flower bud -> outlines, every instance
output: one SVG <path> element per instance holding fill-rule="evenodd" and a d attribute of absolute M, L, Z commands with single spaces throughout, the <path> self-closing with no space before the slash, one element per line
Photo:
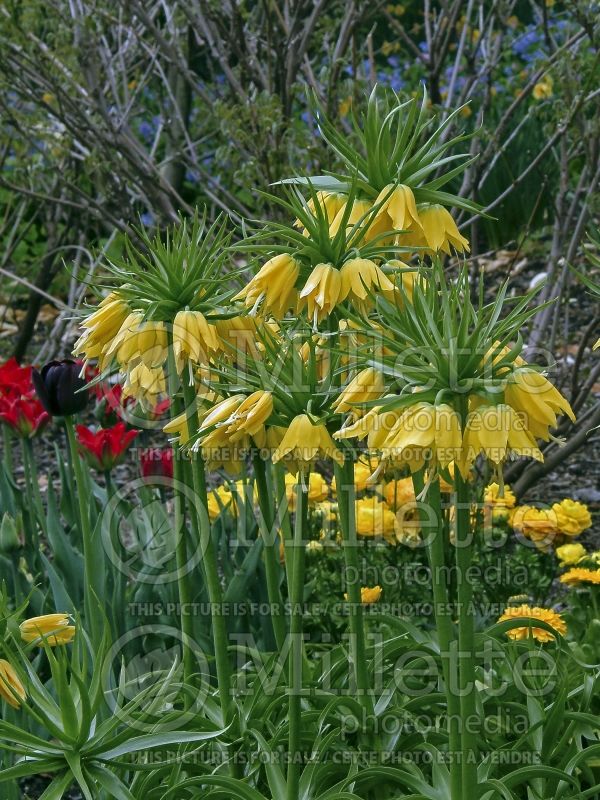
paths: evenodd
<path fill-rule="evenodd" d="M 19 532 L 20 524 L 20 515 L 16 520 L 7 512 L 5 512 L 0 523 L 0 553 L 9 553 L 19 548 L 20 546 Z"/>
<path fill-rule="evenodd" d="M 38 398 L 48 413 L 55 416 L 70 416 L 84 410 L 88 401 L 88 392 L 84 390 L 86 385 L 85 380 L 80 376 L 81 366 L 77 362 L 68 359 L 61 361 L 52 361 L 45 365 L 39 372 L 34 369 L 32 373 L 32 379 Z"/>

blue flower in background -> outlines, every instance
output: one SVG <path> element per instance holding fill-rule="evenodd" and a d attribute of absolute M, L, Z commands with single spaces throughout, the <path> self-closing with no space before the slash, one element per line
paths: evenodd
<path fill-rule="evenodd" d="M 153 138 L 154 130 L 153 125 L 147 121 L 142 121 L 139 125 L 138 130 L 141 136 L 148 141 Z"/>
<path fill-rule="evenodd" d="M 185 177 L 188 182 L 195 184 L 200 181 L 200 177 L 198 173 L 194 170 L 186 170 Z"/>
<path fill-rule="evenodd" d="M 140 220 L 142 224 L 146 227 L 151 227 L 154 223 L 154 215 L 150 211 L 146 211 L 140 215 Z"/>

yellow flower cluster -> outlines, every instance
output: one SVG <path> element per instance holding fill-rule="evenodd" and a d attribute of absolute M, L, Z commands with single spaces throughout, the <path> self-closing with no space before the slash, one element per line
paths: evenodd
<path fill-rule="evenodd" d="M 552 546 L 559 545 L 570 538 L 574 538 L 591 526 L 591 516 L 586 505 L 582 503 L 568 499 L 564 499 L 559 503 L 555 503 L 549 508 L 539 508 L 527 505 L 517 507 L 511 512 L 510 523 L 515 530 L 536 544 L 539 549 L 547 551 Z"/>

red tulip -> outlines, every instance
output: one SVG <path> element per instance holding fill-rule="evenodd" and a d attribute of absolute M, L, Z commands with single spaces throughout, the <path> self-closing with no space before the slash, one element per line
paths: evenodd
<path fill-rule="evenodd" d="M 32 390 L 32 381 L 31 377 L 32 371 L 32 366 L 23 367 L 19 365 L 14 357 L 0 365 L 0 395 L 6 395 L 13 396 L 29 394 Z"/>
<path fill-rule="evenodd" d="M 0 420 L 12 428 L 19 437 L 26 438 L 31 438 L 41 431 L 51 417 L 33 393 L 29 394 L 0 395 Z"/>
<path fill-rule="evenodd" d="M 77 425 L 76 430 L 80 451 L 86 459 L 91 467 L 99 471 L 106 471 L 111 469 L 121 462 L 129 445 L 139 432 L 135 430 L 127 431 L 125 423 L 121 422 L 111 428 L 101 429 L 95 432 L 83 425 Z"/>
<path fill-rule="evenodd" d="M 158 448 L 148 448 L 140 452 L 140 468 L 142 477 L 147 478 L 156 476 L 169 478 L 173 478 L 173 450 L 169 448 L 164 449 Z"/>

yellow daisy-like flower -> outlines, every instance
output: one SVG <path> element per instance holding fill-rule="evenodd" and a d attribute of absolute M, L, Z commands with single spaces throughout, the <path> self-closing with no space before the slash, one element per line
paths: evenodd
<path fill-rule="evenodd" d="M 323 501 L 327 500 L 328 494 L 328 486 L 326 481 L 323 476 L 313 470 L 309 477 L 307 497 L 309 504 L 320 504 L 324 505 Z M 285 477 L 286 495 L 289 511 L 294 511 L 296 502 L 296 479 L 292 474 L 288 473 Z"/>
<path fill-rule="evenodd" d="M 557 633 L 563 636 L 566 635 L 567 629 L 566 624 L 560 615 L 552 610 L 539 607 L 534 607 L 524 604 L 519 606 L 507 608 L 497 622 L 503 622 L 522 617 L 527 617 L 533 620 L 540 620 L 552 627 Z M 514 640 L 523 640 L 529 638 L 533 638 L 542 643 L 554 641 L 556 637 L 544 628 L 539 628 L 531 626 L 524 626 L 510 629 L 506 633 L 508 637 Z"/>
<path fill-rule="evenodd" d="M 273 454 L 272 459 L 274 463 L 285 460 L 287 469 L 295 474 L 301 469 L 308 469 L 320 457 L 330 457 L 339 463 L 343 463 L 343 454 L 335 445 L 325 425 L 321 423 L 313 423 L 308 414 L 299 414 L 292 420 L 281 442 Z"/>
<path fill-rule="evenodd" d="M 383 373 L 379 370 L 372 367 L 368 367 L 360 371 L 340 393 L 332 405 L 332 410 L 336 413 L 345 413 L 350 412 L 357 417 L 362 416 L 362 411 L 358 406 L 363 403 L 380 398 L 384 391 L 385 385 Z"/>
<path fill-rule="evenodd" d="M 21 637 L 25 642 L 30 643 L 37 640 L 44 641 L 51 646 L 66 644 L 72 641 L 75 635 L 76 630 L 75 626 L 71 624 L 70 616 L 65 613 L 55 613 L 31 618 L 24 621 L 20 625 L 20 629 Z"/>
<path fill-rule="evenodd" d="M 510 405 L 505 403 L 496 405 L 482 405 L 470 412 L 467 418 L 462 446 L 461 458 L 457 463 L 463 477 L 467 476 L 471 465 L 481 452 L 496 465 L 501 463 L 510 455 L 524 455 L 543 462 L 543 456 L 530 431 L 526 428 L 522 419 Z"/>
<path fill-rule="evenodd" d="M 372 538 L 373 537 L 382 536 L 389 541 L 394 541 L 395 523 L 395 516 L 392 510 L 388 508 L 387 504 L 374 497 L 361 499 L 356 502 L 356 529 L 359 536 Z"/>
<path fill-rule="evenodd" d="M 516 502 L 516 498 L 509 485 L 505 484 L 503 487 L 503 493 L 501 497 L 500 492 L 500 487 L 497 483 L 493 482 L 486 487 L 484 494 L 484 508 L 486 519 L 491 516 L 491 520 L 495 522 L 502 522 L 509 518 L 511 509 L 515 508 Z"/>
<path fill-rule="evenodd" d="M 382 593 L 382 586 L 377 585 L 373 587 L 361 587 L 361 603 L 366 605 L 375 603 L 379 601 L 381 597 Z M 347 593 L 344 593 L 344 598 L 347 602 L 349 598 Z"/>
<path fill-rule="evenodd" d="M 510 518 L 510 523 L 514 529 L 536 544 L 539 549 L 547 551 L 558 533 L 556 516 L 552 509 L 541 509 L 525 505 L 515 508 Z"/>
<path fill-rule="evenodd" d="M 330 314 L 336 306 L 340 297 L 342 286 L 341 273 L 331 264 L 317 264 L 313 270 L 306 283 L 300 292 L 300 306 L 306 306 L 309 318 L 313 320 L 315 325 Z"/>
<path fill-rule="evenodd" d="M 283 253 L 269 259 L 249 282 L 233 299 L 244 301 L 247 307 L 255 309 L 262 305 L 265 310 L 271 312 L 278 318 L 283 317 L 290 307 L 295 306 L 296 302 L 296 291 L 295 286 L 299 273 L 300 265 L 291 255 Z"/>
<path fill-rule="evenodd" d="M 556 426 L 558 414 L 565 413 L 574 423 L 576 418 L 566 398 L 540 373 L 527 367 L 520 367 L 512 372 L 507 381 L 504 392 L 505 402 L 518 412 L 524 423 L 525 427 L 534 437 L 547 441 L 551 438 L 549 429 Z"/>
<path fill-rule="evenodd" d="M 600 569 L 594 570 L 586 568 L 572 568 L 560 577 L 560 582 L 569 586 L 576 585 L 582 583 L 587 583 L 596 585 L 600 585 Z"/>
<path fill-rule="evenodd" d="M 411 478 L 403 478 L 398 480 L 390 481 L 383 486 L 383 497 L 391 509 L 397 511 L 406 505 L 415 503 L 415 497 L 413 483 Z"/>
<path fill-rule="evenodd" d="M 0 659 L 0 696 L 10 705 L 14 708 L 18 708 L 26 698 L 26 691 L 13 666 L 5 659 Z"/>
<path fill-rule="evenodd" d="M 581 544 L 577 543 L 578 544 L 565 544 L 556 548 L 556 554 L 559 559 L 561 567 L 570 566 L 577 563 L 587 557 L 587 551 Z"/>
<path fill-rule="evenodd" d="M 206 363 L 209 358 L 209 351 L 216 351 L 219 347 L 219 340 L 216 327 L 208 322 L 202 312 L 188 311 L 177 312 L 173 324 L 173 351 L 177 370 L 180 374 L 188 360 L 198 364 Z"/>
<path fill-rule="evenodd" d="M 582 503 L 568 499 L 565 499 L 559 503 L 554 503 L 552 509 L 556 515 L 557 525 L 559 532 L 567 536 L 574 537 L 579 535 L 585 530 L 591 526 L 592 522 L 591 516 L 587 506 Z"/>

